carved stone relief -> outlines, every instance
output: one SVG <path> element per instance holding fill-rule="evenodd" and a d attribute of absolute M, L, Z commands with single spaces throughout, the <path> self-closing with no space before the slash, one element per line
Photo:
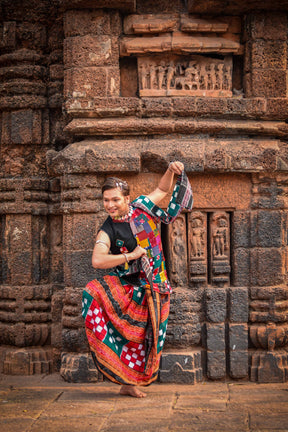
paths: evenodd
<path fill-rule="evenodd" d="M 287 211 L 276 211 L 275 207 L 283 209 L 287 207 L 286 199 L 287 191 L 287 175 L 267 176 L 253 175 L 252 204 L 254 209 L 251 227 L 251 238 L 253 247 L 251 255 L 251 263 L 253 267 L 253 273 L 251 277 L 252 286 L 250 290 L 249 319 L 250 323 L 249 330 L 250 341 L 255 348 L 251 353 L 250 364 L 250 380 L 260 382 L 284 382 L 288 376 L 288 357 L 287 353 L 288 335 L 287 317 L 288 307 L 287 268 L 286 262 L 287 236 Z"/>
<path fill-rule="evenodd" d="M 186 218 L 184 214 L 182 214 L 176 219 L 172 225 L 168 226 L 168 231 L 169 243 L 170 246 L 167 258 L 169 260 L 169 264 L 170 280 L 174 285 L 181 286 L 187 285 L 187 263 L 186 228 Z"/>
<path fill-rule="evenodd" d="M 173 284 L 179 284 L 179 275 L 181 275 L 181 281 L 184 282 L 183 275 L 186 275 L 188 270 L 190 286 L 206 286 L 208 285 L 221 286 L 229 284 L 231 271 L 230 262 L 230 220 L 229 213 L 224 211 L 208 212 L 195 210 L 185 216 L 183 215 L 174 222 L 169 230 L 169 244 L 172 248 L 172 252 L 168 251 L 169 267 L 169 276 Z M 186 254 L 186 237 L 187 236 L 188 251 Z"/>
<path fill-rule="evenodd" d="M 221 211 L 213 213 L 211 220 L 210 227 L 210 250 L 211 262 L 210 275 L 211 283 L 219 285 L 228 284 L 230 280 L 230 274 L 231 270 L 230 265 L 230 227 L 229 214 L 226 212 L 219 212 Z"/>
<path fill-rule="evenodd" d="M 207 214 L 199 211 L 194 211 L 189 216 L 188 240 L 189 254 L 189 278 L 190 282 L 199 283 L 207 283 Z"/>
<path fill-rule="evenodd" d="M 177 56 L 155 56 L 151 57 L 143 57 L 138 59 L 138 69 L 140 96 L 191 96 L 232 97 L 232 57 L 230 56 L 223 59 L 218 59 L 210 57 L 198 56 L 191 56 L 187 57 Z"/>
<path fill-rule="evenodd" d="M 138 61 L 138 72 L 140 96 L 193 96 L 232 97 L 232 55 L 238 55 L 242 53 L 242 47 L 240 43 L 240 22 L 228 16 L 222 20 L 202 19 L 185 14 L 158 14 L 156 15 L 130 15 L 124 21 L 124 32 L 127 36 L 123 37 L 120 42 L 120 57 L 136 56 Z"/>

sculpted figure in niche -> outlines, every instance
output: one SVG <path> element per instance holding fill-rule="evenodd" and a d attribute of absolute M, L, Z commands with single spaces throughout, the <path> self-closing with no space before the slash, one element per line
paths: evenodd
<path fill-rule="evenodd" d="M 217 81 L 216 74 L 216 64 L 212 64 L 211 67 L 211 86 L 212 84 L 211 89 L 214 90 L 215 90 L 216 86 L 216 79 Z"/>
<path fill-rule="evenodd" d="M 139 79 L 140 83 L 141 89 L 146 89 L 147 87 L 147 75 L 146 64 L 141 64 L 140 69 Z"/>
<path fill-rule="evenodd" d="M 175 251 L 176 256 L 180 256 L 183 255 L 184 249 L 184 245 L 182 236 L 184 223 L 182 218 L 177 218 L 174 223 L 173 225 L 172 236 L 171 241 L 172 239 L 173 248 L 174 253 Z"/>
<path fill-rule="evenodd" d="M 174 76 L 174 72 L 175 70 L 173 62 L 170 62 L 168 66 L 167 73 L 167 90 L 169 90 L 171 88 L 173 76 Z"/>
<path fill-rule="evenodd" d="M 158 89 L 161 90 L 163 85 L 166 72 L 165 62 L 164 64 L 163 60 L 158 67 Z"/>
<path fill-rule="evenodd" d="M 156 81 L 156 73 L 155 64 L 151 63 L 149 65 L 149 83 L 148 88 L 153 89 L 153 88 L 157 88 Z"/>
<path fill-rule="evenodd" d="M 173 255 L 172 265 L 173 281 L 178 284 L 181 282 L 181 273 L 183 265 L 185 266 L 186 262 L 183 262 L 183 258 L 185 255 L 185 240 L 183 236 L 183 233 L 185 229 L 184 219 L 181 216 L 175 220 L 171 232 L 171 236 L 170 241 L 172 245 Z"/>
<path fill-rule="evenodd" d="M 201 89 L 208 89 L 208 76 L 206 70 L 206 65 L 204 64 L 203 63 L 200 67 L 200 73 L 201 85 L 200 83 Z"/>
<path fill-rule="evenodd" d="M 220 63 L 218 63 L 217 68 L 217 75 L 216 73 L 217 78 L 216 83 L 217 81 L 217 89 L 223 89 L 223 72 L 224 64 Z"/>
<path fill-rule="evenodd" d="M 192 236 L 191 240 L 192 252 L 192 256 L 194 257 L 198 257 L 198 258 L 204 255 L 204 248 L 205 230 L 203 226 L 203 221 L 199 216 L 192 221 Z"/>
<path fill-rule="evenodd" d="M 187 68 L 186 69 L 185 74 L 187 81 L 187 88 L 191 90 L 197 90 L 199 87 L 199 75 L 197 66 L 195 62 L 189 62 L 189 64 Z"/>
<path fill-rule="evenodd" d="M 217 219 L 216 224 L 217 224 L 213 231 L 213 256 L 217 258 L 218 257 L 226 257 L 225 252 L 227 248 L 228 227 L 228 223 L 226 219 L 222 217 L 221 217 Z"/>
<path fill-rule="evenodd" d="M 204 256 L 205 254 L 205 246 L 206 230 L 204 224 L 204 219 L 203 215 L 198 213 L 194 217 L 191 222 L 192 228 L 192 233 L 190 242 L 191 246 L 191 258 L 199 258 Z"/>
<path fill-rule="evenodd" d="M 230 89 L 231 85 L 231 68 L 232 67 L 225 65 L 223 77 L 223 89 L 228 90 Z"/>
<path fill-rule="evenodd" d="M 207 65 L 206 67 L 207 83 L 207 88 L 205 89 L 210 90 L 214 89 L 213 88 L 212 75 L 211 69 L 211 65 Z"/>
<path fill-rule="evenodd" d="M 214 90 L 218 90 L 220 88 L 219 77 L 220 79 L 219 74 L 218 64 L 214 64 Z"/>

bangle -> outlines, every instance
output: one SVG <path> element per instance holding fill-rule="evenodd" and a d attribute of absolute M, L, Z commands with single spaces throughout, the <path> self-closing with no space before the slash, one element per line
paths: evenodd
<path fill-rule="evenodd" d="M 124 253 L 123 254 L 127 263 L 128 264 L 129 264 L 128 257 L 127 259 L 127 255 L 128 254 Z"/>

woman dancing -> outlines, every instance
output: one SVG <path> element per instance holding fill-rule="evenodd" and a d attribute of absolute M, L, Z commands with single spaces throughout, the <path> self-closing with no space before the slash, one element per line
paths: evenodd
<path fill-rule="evenodd" d="M 149 385 L 157 379 L 161 355 L 165 339 L 169 311 L 171 287 L 167 277 L 159 229 L 157 225 L 161 222 L 172 223 L 184 207 L 191 211 L 193 201 L 191 187 L 181 162 L 177 161 L 171 163 L 159 182 L 158 187 L 147 196 L 142 195 L 131 202 L 128 183 L 114 177 L 107 178 L 102 187 L 103 203 L 108 216 L 98 233 L 92 257 L 92 266 L 97 269 L 113 269 L 111 272 L 88 283 L 83 293 L 82 314 L 85 319 L 86 332 L 92 355 L 98 370 L 111 381 L 121 385 L 120 394 L 141 398 L 147 396 L 137 386 Z M 171 189 L 175 173 L 178 177 L 167 211 L 162 210 L 158 205 Z"/>

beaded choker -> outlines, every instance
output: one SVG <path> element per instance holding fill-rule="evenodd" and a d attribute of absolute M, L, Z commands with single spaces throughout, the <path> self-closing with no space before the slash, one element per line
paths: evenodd
<path fill-rule="evenodd" d="M 129 204 L 129 209 L 128 213 L 122 216 L 116 216 L 112 218 L 113 221 L 118 222 L 127 222 L 129 221 L 131 216 L 132 216 L 133 211 L 133 207 Z"/>

